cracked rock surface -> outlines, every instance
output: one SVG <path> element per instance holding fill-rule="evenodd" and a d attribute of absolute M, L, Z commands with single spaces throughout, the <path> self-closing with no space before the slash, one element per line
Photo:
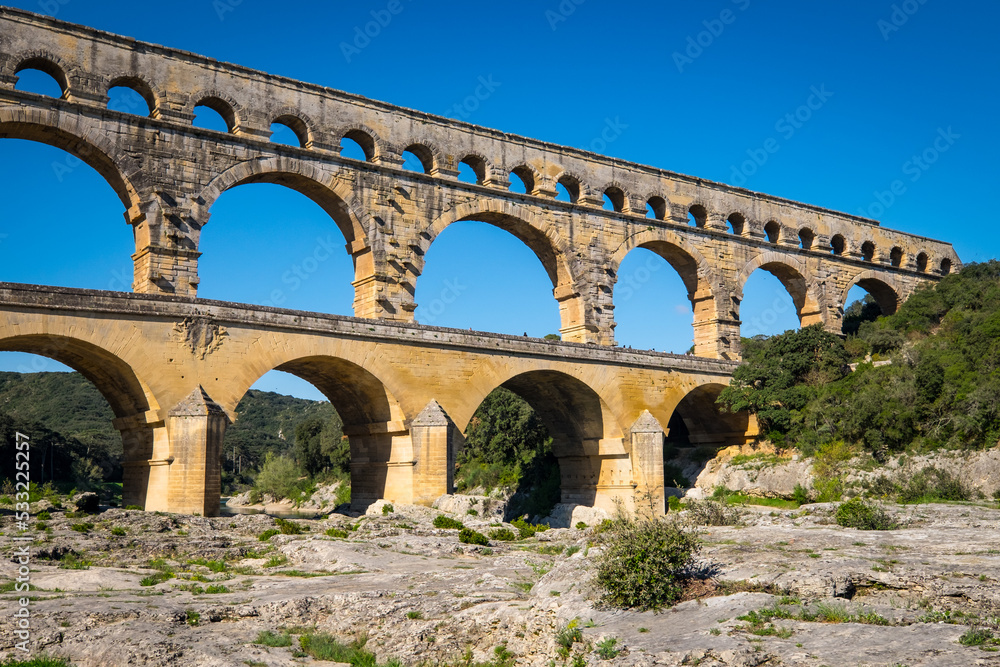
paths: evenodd
<path fill-rule="evenodd" d="M 380 663 L 396 658 L 404 665 L 456 663 L 470 649 L 475 660 L 490 661 L 497 646 L 505 645 L 518 665 L 570 664 L 576 654 L 592 665 L 614 665 L 963 667 L 1000 664 L 994 645 L 964 646 L 959 639 L 973 627 L 997 630 L 1000 613 L 1000 511 L 983 503 L 888 506 L 904 527 L 891 531 L 861 531 L 839 527 L 832 521 L 833 505 L 810 505 L 796 511 L 746 507 L 741 526 L 701 527 L 700 569 L 713 573 L 696 598 L 657 613 L 603 609 L 591 581 L 600 548 L 591 529 L 552 529 L 518 542 L 491 542 L 488 547 L 460 544 L 457 531 L 432 527 L 439 510 L 396 504 L 392 513 L 353 517 L 336 514 L 317 520 L 292 519 L 302 533 L 258 537 L 278 524 L 266 514 L 208 518 L 107 509 L 94 516 L 73 519 L 51 508 L 50 533 L 37 533 L 31 579 L 33 648 L 69 658 L 78 667 L 133 665 L 201 665 L 212 666 L 332 664 L 292 654 L 297 645 L 276 648 L 254 643 L 262 631 L 325 632 L 345 640 L 364 635 Z M 556 641 L 557 631 L 576 618 L 583 636 L 565 660 Z M 0 659 L 15 657 L 14 619 L 6 613 L 0 621 Z M 21 595 L 12 590 L 13 548 L 8 540 L 2 581 L 6 608 L 12 609 Z M 494 519 L 455 514 L 469 526 L 487 534 Z M 618 656 L 604 660 L 597 646 L 612 639 Z M 10 511 L 2 516 L 5 535 L 16 532 Z M 344 530 L 347 538 L 327 536 L 330 528 Z"/>

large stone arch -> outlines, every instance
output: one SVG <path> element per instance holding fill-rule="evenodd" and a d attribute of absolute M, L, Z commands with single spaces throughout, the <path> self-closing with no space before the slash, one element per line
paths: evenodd
<path fill-rule="evenodd" d="M 107 138 L 106 133 L 99 127 L 90 123 L 84 116 L 75 114 L 63 114 L 53 110 L 3 106 L 0 110 L 0 138 L 14 138 L 38 142 L 64 150 L 94 168 L 110 185 L 127 211 L 138 207 L 141 201 L 139 193 L 143 185 L 143 175 L 141 167 L 136 161 Z"/>
<path fill-rule="evenodd" d="M 614 509 L 616 498 L 630 504 L 632 498 L 632 464 L 629 442 L 618 420 L 599 390 L 594 388 L 596 377 L 590 377 L 588 373 L 570 373 L 566 369 L 513 367 L 507 365 L 483 371 L 483 378 L 476 381 L 466 396 L 461 397 L 461 406 L 453 400 L 449 405 L 455 406 L 459 429 L 465 431 L 475 411 L 490 392 L 500 387 L 510 390 L 530 404 L 547 428 L 553 441 L 552 448 L 560 469 L 562 502 Z"/>
<path fill-rule="evenodd" d="M 736 301 L 742 302 L 744 288 L 748 279 L 756 270 L 761 269 L 775 276 L 782 284 L 792 298 L 801 327 L 827 323 L 827 311 L 823 294 L 812 281 L 807 278 L 810 274 L 808 268 L 801 262 L 793 257 L 772 251 L 759 255 L 744 266 L 737 279 Z"/>
<path fill-rule="evenodd" d="M 707 383 L 693 387 L 684 394 L 677 403 L 666 426 L 668 443 L 695 446 L 725 446 L 744 443 L 750 428 L 750 415 L 746 413 L 731 413 L 723 411 L 716 401 L 726 385 L 719 383 Z"/>
<path fill-rule="evenodd" d="M 212 179 L 195 198 L 194 218 L 199 221 L 199 229 L 192 231 L 195 251 L 200 240 L 200 226 L 204 226 L 210 218 L 210 210 L 222 193 L 244 184 L 263 183 L 282 185 L 307 197 L 323 209 L 335 223 L 345 240 L 347 253 L 351 256 L 354 267 L 354 285 L 355 289 L 354 314 L 359 317 L 376 317 L 378 312 L 377 291 L 380 287 L 375 274 L 380 271 L 382 260 L 373 253 L 369 239 L 370 217 L 358 201 L 351 188 L 334 173 L 312 163 L 286 156 L 273 156 L 252 159 L 233 166 Z"/>
<path fill-rule="evenodd" d="M 348 358 L 349 354 L 328 354 L 316 351 L 291 350 L 286 353 L 271 355 L 255 360 L 251 367 L 240 369 L 234 375 L 235 381 L 226 386 L 219 404 L 237 420 L 236 408 L 239 401 L 257 379 L 270 370 L 278 370 L 292 374 L 312 384 L 331 402 L 343 421 L 343 432 L 350 440 L 351 466 L 352 508 L 363 509 L 376 500 L 384 498 L 401 502 L 411 502 L 419 489 L 415 488 L 414 469 L 421 474 L 428 463 L 415 453 L 409 430 L 409 422 L 393 392 L 378 376 L 366 367 L 365 360 Z"/>
<path fill-rule="evenodd" d="M 662 229 L 645 229 L 628 237 L 615 249 L 610 259 L 610 272 L 612 276 L 612 290 L 616 286 L 619 268 L 627 255 L 638 248 L 650 250 L 666 261 L 677 273 L 683 281 L 692 305 L 695 348 L 695 354 L 699 356 L 729 358 L 735 356 L 733 345 L 738 345 L 738 340 L 733 340 L 726 344 L 721 344 L 727 336 L 726 328 L 727 308 L 725 301 L 727 294 L 706 258 L 693 246 L 674 231 Z"/>
<path fill-rule="evenodd" d="M 845 305 L 850 291 L 855 285 L 862 287 L 875 299 L 882 311 L 883 315 L 891 315 L 896 312 L 901 302 L 902 291 L 896 282 L 890 278 L 873 270 L 865 270 L 851 279 L 841 292 L 838 304 L 841 310 Z"/>
<path fill-rule="evenodd" d="M 10 336 L 0 333 L 0 351 L 30 353 L 53 359 L 77 371 L 93 384 L 109 404 L 115 416 L 113 424 L 121 434 L 124 453 L 123 502 L 127 505 L 145 506 L 150 485 L 150 462 L 158 459 L 154 454 L 154 430 L 163 425 L 157 400 L 148 384 L 141 379 L 129 363 L 108 349 L 78 338 L 42 332 L 44 327 L 35 333 L 21 333 Z"/>
<path fill-rule="evenodd" d="M 597 326 L 592 308 L 588 307 L 582 268 L 575 265 L 569 243 L 560 236 L 557 226 L 549 223 L 543 215 L 534 212 L 532 208 L 498 199 L 482 198 L 452 206 L 428 224 L 419 234 L 419 254 L 412 259 L 417 277 L 424 269 L 424 257 L 436 238 L 448 227 L 456 222 L 473 220 L 490 224 L 515 236 L 531 250 L 542 264 L 553 286 L 553 294 L 559 305 L 563 339 L 578 342 L 596 342 Z"/>
<path fill-rule="evenodd" d="M 207 224 L 210 217 L 210 210 L 220 196 L 226 191 L 241 185 L 255 183 L 267 183 L 281 185 L 296 191 L 312 200 L 330 215 L 342 233 L 347 243 L 352 246 L 360 244 L 367 248 L 368 233 L 364 221 L 367 216 L 351 191 L 332 172 L 313 164 L 296 158 L 281 156 L 272 156 L 252 159 L 240 163 L 215 176 L 201 191 L 195 199 L 197 206 L 195 216 L 202 225 Z"/>

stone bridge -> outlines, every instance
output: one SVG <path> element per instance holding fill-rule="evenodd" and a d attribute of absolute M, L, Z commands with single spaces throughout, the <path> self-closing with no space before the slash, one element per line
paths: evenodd
<path fill-rule="evenodd" d="M 12 9 L 0 8 L 0 136 L 41 141 L 69 151 L 98 170 L 117 192 L 135 240 L 133 291 L 195 296 L 198 285 L 199 238 L 217 198 L 228 189 L 249 182 L 279 183 L 303 193 L 326 210 L 342 232 L 355 268 L 355 316 L 413 322 L 416 290 L 427 250 L 441 231 L 456 221 L 474 219 L 500 227 L 519 238 L 537 255 L 548 273 L 561 314 L 561 335 L 568 341 L 614 345 L 614 292 L 618 267 L 629 251 L 642 246 L 660 255 L 680 273 L 693 305 L 696 355 L 726 359 L 738 359 L 741 291 L 749 276 L 758 269 L 774 273 L 789 290 L 803 325 L 819 323 L 839 333 L 846 292 L 857 283 L 869 291 L 888 314 L 918 286 L 961 266 L 951 245 L 881 227 L 874 221 L 403 108 Z M 62 86 L 62 100 L 16 91 L 17 74 L 27 68 L 47 72 Z M 147 101 L 143 116 L 108 110 L 109 88 L 130 87 Z M 213 108 L 227 121 L 229 134 L 192 127 L 195 106 Z M 295 131 L 300 147 L 269 142 L 273 122 Z M 344 138 L 358 142 L 368 157 L 364 162 L 339 156 Z M 419 157 L 424 174 L 402 169 L 404 151 Z M 457 179 L 460 163 L 470 165 L 479 182 L 468 183 Z M 511 173 L 525 184 L 526 193 L 510 192 Z M 559 184 L 571 201 L 556 200 Z"/>
<path fill-rule="evenodd" d="M 565 501 L 605 506 L 648 489 L 662 502 L 664 432 L 683 428 L 696 443 L 741 443 L 751 429 L 745 416 L 720 416 L 712 403 L 738 360 L 742 288 L 754 270 L 771 272 L 787 287 L 803 325 L 818 323 L 839 333 L 847 291 L 861 284 L 889 314 L 914 290 L 961 266 L 951 245 L 882 227 L 875 221 L 415 111 L 9 8 L 0 8 L 0 136 L 32 140 L 61 148 L 95 168 L 116 191 L 135 240 L 133 294 L 0 284 L 0 349 L 38 353 L 57 359 L 90 377 L 112 405 L 126 448 L 126 504 L 209 515 L 218 511 L 220 445 L 224 430 L 244 392 L 269 369 L 289 371 L 313 383 L 334 402 L 350 433 L 354 500 L 361 505 L 378 497 L 425 503 L 448 491 L 461 434 L 481 400 L 497 386 L 507 386 L 533 403 L 555 439 Z M 243 183 L 279 183 L 309 197 L 325 210 L 342 233 L 355 270 L 354 319 L 197 300 L 200 235 L 220 194 Z M 535 253 L 548 273 L 561 316 L 562 343 L 424 327 L 414 323 L 415 292 L 429 246 L 448 225 L 461 220 L 485 221 L 515 235 Z M 614 296 L 618 266 L 636 247 L 654 251 L 680 274 L 694 308 L 695 356 L 682 357 L 614 348 Z M 45 71 L 62 87 L 59 100 L 15 88 L 23 70 Z M 141 115 L 108 110 L 109 89 L 129 87 L 146 102 Z M 212 108 L 226 120 L 228 133 L 193 127 L 196 106 Z M 298 147 L 270 142 L 274 122 L 293 130 Z M 365 161 L 340 155 L 345 139 L 360 145 Z M 402 169 L 407 151 L 420 161 L 423 173 Z M 474 184 L 457 178 L 463 162 L 477 175 Z M 524 184 L 525 193 L 511 191 L 512 179 Z"/>
<path fill-rule="evenodd" d="M 752 431 L 746 415 L 720 415 L 713 402 L 731 375 L 735 362 L 652 352 L 293 311 L 166 295 L 123 293 L 0 283 L 0 350 L 36 353 L 61 361 L 90 379 L 110 403 L 124 444 L 124 502 L 155 510 L 215 515 L 219 510 L 220 462 L 224 432 L 245 392 L 272 368 L 292 373 L 315 385 L 337 407 L 351 446 L 352 504 L 361 508 L 380 498 L 428 504 L 451 490 L 455 457 L 463 442 L 462 433 L 480 404 L 493 389 L 503 386 L 524 397 L 536 410 L 549 430 L 560 469 L 563 501 L 612 509 L 617 498 L 627 506 L 649 493 L 663 510 L 663 438 L 672 423 L 695 443 L 716 445 L 743 444 Z"/>

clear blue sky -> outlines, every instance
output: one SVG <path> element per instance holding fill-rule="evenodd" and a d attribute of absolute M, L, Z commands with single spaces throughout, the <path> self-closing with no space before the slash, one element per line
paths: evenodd
<path fill-rule="evenodd" d="M 693 3 L 578 0 L 492 3 L 399 1 L 400 10 L 361 51 L 343 49 L 367 23 L 391 4 L 386 0 L 275 6 L 258 0 L 180 0 L 164 5 L 117 1 L 33 0 L 12 5 L 63 19 L 421 110 L 459 117 L 454 107 L 475 91 L 481 76 L 496 81 L 495 91 L 473 109 L 460 110 L 469 122 L 575 147 L 590 148 L 610 120 L 624 129 L 603 151 L 614 156 L 853 213 L 870 212 L 878 192 L 903 179 L 907 191 L 878 216 L 885 226 L 951 241 L 965 262 L 998 257 L 1000 241 L 991 207 L 998 186 L 1000 143 L 996 129 L 1000 51 L 994 35 L 1000 12 L 995 3 L 932 0 L 812 2 L 729 0 Z M 2 280 L 127 290 L 133 246 L 120 203 L 100 177 L 86 166 L 54 170 L 67 156 L 55 148 L 4 139 L 0 144 L 0 256 Z M 540 262 L 514 238 L 483 223 L 462 223 L 446 230 L 432 246 L 417 290 L 418 320 L 435 324 L 539 336 L 559 330 L 558 310 Z M 278 186 L 247 185 L 221 197 L 202 236 L 201 296 L 263 304 L 283 273 L 336 228 L 310 200 Z M 690 309 L 680 280 L 669 266 L 646 251 L 636 251 L 622 265 L 621 277 L 642 286 L 616 306 L 617 338 L 622 345 L 684 352 L 691 343 Z M 797 325 L 791 300 L 776 279 L 760 271 L 749 282 L 742 314 L 745 334 L 780 332 Z M 287 307 L 351 314 L 351 263 L 346 255 L 328 261 L 288 298 Z M 959 137 L 915 181 L 904 165 L 948 129 Z M 814 87 L 832 95 L 797 128 L 780 122 L 805 103 Z M 10 353 L 0 356 L 0 368 L 55 370 L 59 365 Z M 269 373 L 259 386 L 311 397 L 316 391 Z M 740 166 L 771 137 L 781 148 L 751 173 Z M 459 297 L 445 308 L 433 305 L 449 284 L 461 286 Z M 497 285 L 484 277 L 500 266 L 510 278 Z"/>

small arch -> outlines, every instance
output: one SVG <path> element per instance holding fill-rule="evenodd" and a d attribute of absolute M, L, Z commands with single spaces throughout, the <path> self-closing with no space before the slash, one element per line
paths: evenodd
<path fill-rule="evenodd" d="M 848 301 L 851 289 L 856 285 L 861 287 L 871 295 L 877 303 L 883 315 L 893 315 L 898 308 L 900 300 L 898 290 L 874 271 L 869 270 L 863 272 L 850 281 L 842 292 L 840 301 L 841 307 Z"/>
<path fill-rule="evenodd" d="M 110 82 L 108 88 L 108 108 L 120 112 L 157 118 L 159 105 L 158 97 L 149 84 L 142 78 L 132 75 L 124 75 L 113 78 Z"/>
<path fill-rule="evenodd" d="M 279 131 L 282 127 L 291 132 L 295 139 L 295 143 L 282 141 L 280 135 L 276 138 L 272 133 L 271 141 L 277 143 L 287 143 L 304 148 L 309 148 L 311 144 L 310 133 L 308 126 L 301 118 L 290 114 L 284 114 L 279 116 L 272 121 L 271 128 L 272 132 Z"/>
<path fill-rule="evenodd" d="M 707 223 L 707 210 L 702 204 L 694 204 L 689 209 L 688 213 L 689 225 L 698 228 L 705 228 Z"/>
<path fill-rule="evenodd" d="M 764 230 L 768 242 L 775 244 L 780 241 L 781 227 L 779 223 L 773 220 L 765 223 Z"/>
<path fill-rule="evenodd" d="M 746 228 L 746 221 L 744 216 L 738 212 L 734 212 L 728 216 L 727 223 L 732 234 L 739 236 L 743 235 Z"/>
<path fill-rule="evenodd" d="M 603 194 L 605 202 L 604 209 L 608 210 L 612 210 L 616 212 L 624 212 L 626 204 L 627 198 L 623 189 L 617 186 L 613 185 L 606 188 Z"/>
<path fill-rule="evenodd" d="M 874 259 L 876 251 L 876 245 L 871 241 L 866 241 L 862 244 L 861 251 L 863 260 L 871 262 Z"/>
<path fill-rule="evenodd" d="M 580 181 L 576 177 L 566 174 L 562 174 L 557 180 L 557 189 L 559 193 L 556 198 L 558 200 L 567 201 L 573 203 L 578 203 L 581 191 Z"/>
<path fill-rule="evenodd" d="M 69 81 L 64 69 L 53 60 L 47 57 L 39 56 L 33 56 L 22 60 L 14 70 L 15 77 L 23 72 L 38 72 L 44 75 L 56 85 L 60 91 L 58 95 L 50 94 L 56 89 L 52 88 L 50 93 L 45 78 L 29 74 L 26 81 L 19 80 L 14 89 L 21 90 L 26 90 L 23 86 L 30 83 L 30 87 L 37 89 L 27 91 L 63 99 L 69 99 Z"/>
<path fill-rule="evenodd" d="M 940 273 L 945 276 L 950 274 L 952 270 L 952 263 L 949 258 L 945 258 L 941 260 L 940 267 Z"/>
<path fill-rule="evenodd" d="M 844 236 L 840 234 L 836 234 L 831 239 L 830 246 L 831 244 L 831 251 L 833 255 L 840 256 L 844 254 L 846 249 L 846 241 Z"/>
<path fill-rule="evenodd" d="M 668 204 L 665 198 L 655 195 L 648 198 L 646 208 L 646 217 L 651 219 L 664 220 L 666 219 L 668 211 Z"/>
<path fill-rule="evenodd" d="M 897 246 L 891 249 L 890 254 L 890 264 L 894 267 L 898 267 L 902 266 L 904 256 L 903 249 Z"/>
<path fill-rule="evenodd" d="M 928 256 L 926 252 L 921 252 L 917 255 L 916 262 L 916 267 L 919 272 L 926 272 L 928 265 Z"/>
<path fill-rule="evenodd" d="M 463 158 L 459 164 L 459 181 L 470 182 L 482 185 L 486 183 L 488 165 L 485 159 L 479 155 L 470 154 Z M 466 169 L 461 168 L 465 165 Z"/>
<path fill-rule="evenodd" d="M 410 145 L 401 152 L 404 159 L 403 169 L 420 173 L 431 174 L 435 171 L 435 160 L 433 151 L 425 145 L 415 143 Z"/>
<path fill-rule="evenodd" d="M 815 234 L 810 228 L 802 228 L 799 232 L 800 248 L 807 250 L 812 249 L 815 239 Z"/>
<path fill-rule="evenodd" d="M 352 159 L 357 159 L 369 162 L 373 162 L 377 154 L 377 143 L 373 135 L 366 131 L 358 128 L 352 128 L 342 136 L 340 144 L 340 156 Z"/>
<path fill-rule="evenodd" d="M 510 190 L 513 192 L 522 192 L 521 187 L 523 187 L 523 193 L 532 195 L 535 191 L 536 183 L 535 175 L 532 169 L 525 165 L 521 165 L 514 168 L 510 171 L 511 178 L 510 183 Z"/>
<path fill-rule="evenodd" d="M 195 117 L 193 124 L 198 127 L 235 134 L 238 123 L 234 107 L 228 102 L 217 96 L 206 96 L 195 103 L 194 107 Z M 223 120 L 225 128 L 224 131 L 211 114 L 201 113 L 201 119 L 199 119 L 199 108 L 210 110 Z"/>

